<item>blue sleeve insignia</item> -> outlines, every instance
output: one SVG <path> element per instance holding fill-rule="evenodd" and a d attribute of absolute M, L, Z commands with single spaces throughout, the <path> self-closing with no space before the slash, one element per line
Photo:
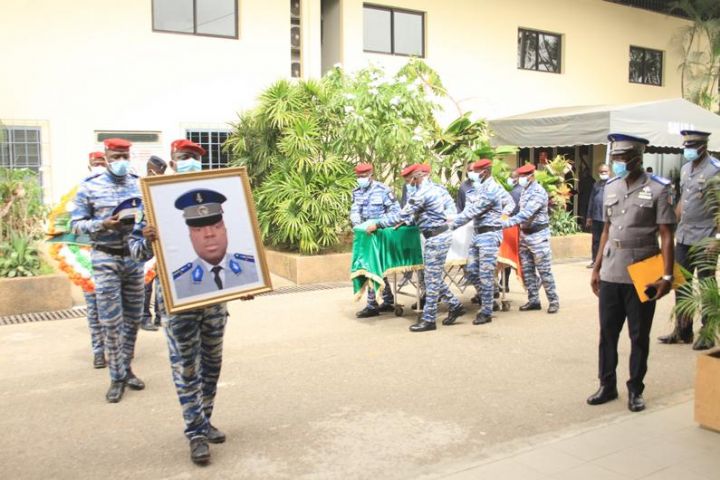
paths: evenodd
<path fill-rule="evenodd" d="M 715 168 L 720 169 L 720 160 L 719 160 L 716 158 L 711 156 L 710 158 L 710 162 Z"/>
<path fill-rule="evenodd" d="M 241 273 L 242 272 L 242 268 L 240 266 L 236 261 L 231 259 L 229 262 L 229 266 L 233 273 L 237 274 L 236 275 Z"/>
<path fill-rule="evenodd" d="M 202 280 L 204 273 L 204 272 L 203 268 L 199 265 L 197 265 L 193 271 L 192 274 L 192 281 L 195 283 L 200 283 Z"/>
<path fill-rule="evenodd" d="M 664 186 L 667 186 L 671 184 L 671 180 L 655 175 L 650 175 L 650 179 Z"/>
<path fill-rule="evenodd" d="M 623 178 L 619 176 L 615 176 L 607 181 L 606 184 L 607 185 L 621 178 Z"/>
<path fill-rule="evenodd" d="M 187 263 L 180 268 L 173 272 L 173 279 L 177 279 L 178 278 L 191 269 L 192 265 L 192 263 Z"/>
<path fill-rule="evenodd" d="M 248 262 L 255 263 L 255 258 L 251 255 L 247 255 L 237 253 L 233 255 L 235 259 L 236 259 Z"/>

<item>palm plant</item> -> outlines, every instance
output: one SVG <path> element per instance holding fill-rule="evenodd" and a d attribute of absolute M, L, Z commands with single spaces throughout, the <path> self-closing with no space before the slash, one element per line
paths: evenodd
<path fill-rule="evenodd" d="M 679 317 L 691 318 L 698 314 L 706 317 L 706 324 L 700 331 L 700 335 L 709 340 L 713 340 L 720 330 L 720 290 L 718 289 L 717 276 L 713 275 L 694 282 L 690 272 L 685 271 L 686 283 L 679 288 L 680 297 L 674 308 L 675 315 Z M 715 272 L 720 251 L 720 237 L 716 236 L 704 239 L 690 249 L 691 262 L 700 271 Z M 720 177 L 716 176 L 708 182 L 705 198 L 707 208 L 713 213 L 716 227 L 720 227 Z"/>

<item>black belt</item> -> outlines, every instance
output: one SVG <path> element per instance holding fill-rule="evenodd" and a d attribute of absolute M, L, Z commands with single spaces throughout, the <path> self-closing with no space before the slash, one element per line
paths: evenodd
<path fill-rule="evenodd" d="M 540 224 L 542 225 L 538 225 L 527 228 L 521 228 L 521 231 L 526 234 L 533 234 L 544 230 L 548 228 L 550 224 Z"/>
<path fill-rule="evenodd" d="M 422 231 L 422 235 L 423 235 L 425 239 L 428 239 L 436 236 L 448 231 L 449 227 L 448 225 L 444 225 L 444 226 L 434 228 Z"/>
<path fill-rule="evenodd" d="M 610 245 L 618 249 L 626 249 L 650 247 L 654 247 L 659 250 L 657 239 L 654 235 L 653 237 L 642 238 L 638 238 L 626 240 L 609 239 L 608 242 Z"/>
<path fill-rule="evenodd" d="M 92 247 L 98 251 L 109 254 L 119 256 L 130 256 L 129 248 L 125 247 L 126 248 L 115 248 L 102 245 L 96 245 Z"/>
<path fill-rule="evenodd" d="M 474 227 L 474 230 L 475 234 L 481 234 L 485 233 L 498 231 L 502 230 L 502 226 L 480 226 L 478 227 Z"/>

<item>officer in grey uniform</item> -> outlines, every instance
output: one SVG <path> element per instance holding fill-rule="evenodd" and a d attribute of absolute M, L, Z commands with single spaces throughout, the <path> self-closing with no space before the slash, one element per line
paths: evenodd
<path fill-rule="evenodd" d="M 480 309 L 472 324 L 479 325 L 492 322 L 493 296 L 498 253 L 502 238 L 501 216 L 509 213 L 515 208 L 515 204 L 508 192 L 495 181 L 491 173 L 492 162 L 487 159 L 481 159 L 473 164 L 473 171 L 478 175 L 475 189 L 476 194 L 467 196 L 469 204 L 455 219 L 451 224 L 452 230 L 474 220 L 474 233 L 469 262 L 466 272 L 469 279 L 474 285 L 480 296 Z"/>
<path fill-rule="evenodd" d="M 135 390 L 142 390 L 146 385 L 134 375 L 131 366 L 144 300 L 144 277 L 143 266 L 130 258 L 127 242 L 134 220 L 130 215 L 127 219 L 131 223 L 126 223 L 119 213 L 120 204 L 127 200 L 140 197 L 137 177 L 129 172 L 129 151 L 131 143 L 123 139 L 105 139 L 105 157 L 108 163 L 107 171 L 90 177 L 79 186 L 75 201 L 75 207 L 71 216 L 72 233 L 89 235 L 92 243 L 92 262 L 99 320 L 105 332 L 105 346 L 108 359 L 111 382 L 106 398 L 108 402 L 115 403 L 121 400 L 126 385 Z"/>
<path fill-rule="evenodd" d="M 370 163 L 360 163 L 354 168 L 358 183 L 358 187 L 352 191 L 353 201 L 350 213 L 350 218 L 353 228 L 368 220 L 375 219 L 387 213 L 397 213 L 400 209 L 396 197 L 390 188 L 372 178 L 373 168 Z M 382 312 L 393 311 L 394 298 L 388 280 L 383 278 L 385 285 L 382 292 L 383 304 L 378 305 L 374 288 L 367 287 L 367 306 L 355 315 L 359 318 L 367 318 L 377 316 Z"/>
<path fill-rule="evenodd" d="M 507 228 L 515 225 L 520 224 L 520 236 L 519 253 L 523 275 L 528 294 L 528 302 L 520 307 L 519 311 L 541 310 L 537 270 L 549 302 L 547 313 L 554 314 L 559 310 L 559 300 L 551 267 L 552 257 L 550 245 L 550 236 L 548 206 L 548 196 L 543 187 L 534 179 L 535 165 L 527 164 L 515 170 L 519 174 L 518 183 L 524 188 L 520 200 L 520 208 L 518 213 L 503 223 L 503 228 Z"/>
<path fill-rule="evenodd" d="M 670 181 L 644 172 L 642 166 L 642 159 L 647 140 L 627 135 L 612 134 L 608 137 L 611 142 L 610 150 L 615 177 L 607 182 L 604 193 L 604 227 L 592 273 L 591 288 L 599 298 L 600 335 L 599 348 L 599 370 L 600 388 L 586 400 L 589 405 L 599 405 L 617 398 L 616 371 L 618 360 L 617 348 L 619 336 L 626 318 L 631 342 L 628 409 L 634 412 L 644 410 L 645 403 L 642 397 L 650 343 L 649 336 L 657 300 L 669 292 L 672 286 L 673 258 L 673 228 L 675 217 L 670 198 Z M 642 303 L 628 273 L 627 266 L 655 255 L 662 252 L 664 275 L 655 282 L 646 286 L 649 301 Z M 658 245 L 658 233 L 661 239 L 661 249 Z"/>
<path fill-rule="evenodd" d="M 412 174 L 411 186 L 417 189 L 410 197 L 406 206 L 400 212 L 383 215 L 367 228 L 367 233 L 372 233 L 378 228 L 390 227 L 400 223 L 416 224 L 425 238 L 424 259 L 426 301 L 422 314 L 416 323 L 410 326 L 410 332 L 422 332 L 436 329 L 436 320 L 438 303 L 441 299 L 449 304 L 448 317 L 442 322 L 449 325 L 466 312 L 459 300 L 454 296 L 443 279 L 444 264 L 452 241 L 452 236 L 448 223 L 456 213 L 455 203 L 445 188 L 431 181 L 428 177 L 430 170 L 430 165 L 419 165 Z"/>
<path fill-rule="evenodd" d="M 173 281 L 177 299 L 182 299 L 192 296 L 212 293 L 253 283 L 259 280 L 253 255 L 237 253 L 227 253 L 228 240 L 226 227 L 222 215 L 222 204 L 227 200 L 224 195 L 216 191 L 205 189 L 195 189 L 185 193 L 176 200 L 175 207 L 183 211 L 183 216 L 189 228 L 190 238 L 198 258 L 185 264 L 173 273 Z"/>
<path fill-rule="evenodd" d="M 683 135 L 684 157 L 687 161 L 681 168 L 680 183 L 681 195 L 679 204 L 676 210 L 679 220 L 676 233 L 675 260 L 688 271 L 696 273 L 699 280 L 715 277 L 715 268 L 696 268 L 693 255 L 690 249 L 704 239 L 715 236 L 717 232 L 713 213 L 705 204 L 706 188 L 710 179 L 720 174 L 720 161 L 708 154 L 707 147 L 709 132 L 685 130 L 680 133 Z M 693 343 L 693 317 L 678 315 L 673 333 L 658 338 L 662 344 Z M 693 350 L 704 350 L 714 347 L 714 341 L 701 334 L 693 346 Z M 676 290 L 676 301 L 683 298 L 683 290 Z M 706 325 L 707 318 L 703 314 L 701 324 Z M 717 254 L 713 254 L 715 262 L 711 262 L 714 266 L 717 261 Z"/>

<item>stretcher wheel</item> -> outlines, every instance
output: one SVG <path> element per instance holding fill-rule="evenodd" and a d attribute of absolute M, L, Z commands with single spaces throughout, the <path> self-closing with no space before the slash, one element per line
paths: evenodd
<path fill-rule="evenodd" d="M 399 306 L 396 306 L 394 310 L 395 316 L 401 316 L 404 314 L 404 310 L 403 307 Z"/>
<path fill-rule="evenodd" d="M 505 300 L 504 299 L 501 303 L 501 311 L 505 312 L 510 311 L 510 302 Z"/>

